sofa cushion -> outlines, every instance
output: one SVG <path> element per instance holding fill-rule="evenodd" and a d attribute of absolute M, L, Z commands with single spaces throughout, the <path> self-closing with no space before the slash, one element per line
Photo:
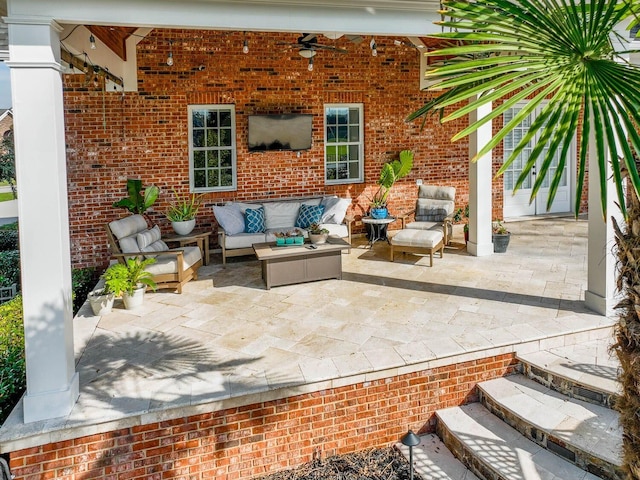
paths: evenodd
<path fill-rule="evenodd" d="M 237 204 L 240 208 L 240 210 L 243 215 L 245 214 L 247 209 L 256 209 L 262 207 L 262 203 L 253 203 L 233 202 L 227 202 L 227 205 Z"/>
<path fill-rule="evenodd" d="M 264 233 L 241 233 L 236 235 L 230 236 L 225 236 L 225 249 L 249 248 L 255 243 L 262 243 L 266 241 Z"/>
<path fill-rule="evenodd" d="M 452 214 L 455 206 L 454 202 L 447 200 L 430 199 L 422 198 L 418 198 L 416 204 L 415 217 L 416 221 L 438 222 L 442 222 L 447 216 Z"/>
<path fill-rule="evenodd" d="M 300 207 L 301 202 L 297 201 L 283 201 L 281 202 L 266 202 L 263 204 L 265 213 L 266 229 L 280 228 L 294 228 Z"/>
<path fill-rule="evenodd" d="M 340 198 L 336 196 L 323 197 L 321 204 L 325 207 L 321 220 L 322 223 L 342 224 L 348 208 L 351 203 L 351 198 Z"/>
<path fill-rule="evenodd" d="M 348 226 L 344 224 L 327 223 L 325 224 L 320 224 L 320 228 L 324 228 L 329 230 L 329 236 L 337 236 L 343 238 L 348 238 Z"/>
<path fill-rule="evenodd" d="M 302 204 L 299 209 L 298 216 L 295 223 L 295 227 L 302 228 L 307 228 L 313 223 L 319 223 L 324 211 L 324 205 L 314 205 Z"/>
<path fill-rule="evenodd" d="M 261 208 L 254 209 L 248 208 L 245 213 L 245 233 L 255 233 L 264 232 L 265 228 L 265 212 L 264 208 L 260 207 Z"/>
<path fill-rule="evenodd" d="M 146 220 L 142 215 L 134 214 L 119 220 L 113 221 L 109 223 L 109 228 L 114 236 L 119 240 L 141 232 L 147 229 L 147 224 Z"/>
<path fill-rule="evenodd" d="M 455 201 L 455 193 L 456 191 L 455 187 L 440 186 L 426 185 L 420 185 L 418 192 L 418 198 L 425 198 L 450 201 Z"/>
<path fill-rule="evenodd" d="M 156 262 L 146 267 L 145 270 L 155 275 L 177 273 L 177 259 L 176 255 L 160 254 L 156 256 Z M 197 247 L 188 246 L 180 249 L 184 251 L 184 261 L 183 266 L 185 270 L 190 267 L 198 261 L 202 259 L 201 250 Z"/>
<path fill-rule="evenodd" d="M 240 204 L 231 202 L 223 206 L 213 206 L 213 211 L 217 221 L 227 235 L 234 235 L 245 231 L 245 219 L 241 209 Z"/>

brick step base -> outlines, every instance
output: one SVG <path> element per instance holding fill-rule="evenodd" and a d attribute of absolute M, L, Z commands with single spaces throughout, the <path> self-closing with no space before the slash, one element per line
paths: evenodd
<path fill-rule="evenodd" d="M 619 480 L 623 478 L 620 468 L 622 461 L 621 457 L 622 433 L 618 420 L 618 413 L 605 407 L 569 398 L 521 375 L 514 375 L 483 382 L 478 385 L 482 405 L 495 415 L 528 439 L 585 470 L 594 473 L 607 480 Z"/>
<path fill-rule="evenodd" d="M 512 480 L 541 478 L 571 480 L 597 480 L 599 477 L 583 470 L 577 466 L 543 448 L 525 437 L 494 415 L 478 402 L 460 407 L 454 407 L 437 411 L 437 433 L 452 453 L 481 478 L 488 480 Z"/>

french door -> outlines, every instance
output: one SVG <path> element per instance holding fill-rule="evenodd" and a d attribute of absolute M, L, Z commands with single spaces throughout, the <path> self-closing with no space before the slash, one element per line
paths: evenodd
<path fill-rule="evenodd" d="M 525 181 L 517 192 L 513 194 L 513 188 L 529 158 L 532 150 L 539 140 L 537 134 L 505 172 L 503 177 L 504 193 L 504 206 L 503 213 L 504 217 L 515 217 L 571 211 L 571 185 L 575 162 L 575 141 L 570 150 L 565 166 L 563 167 L 562 180 L 559 186 L 550 210 L 546 209 L 551 181 L 557 170 L 560 150 L 556 151 L 552 164 L 534 201 L 530 203 L 530 198 L 539 167 L 546 153 L 547 149 L 539 157 L 536 165 L 529 173 Z M 504 159 L 508 158 L 523 137 L 527 134 L 532 123 L 542 107 L 540 107 L 504 138 Z M 504 120 L 505 124 L 513 118 L 525 105 L 509 108 L 504 114 Z"/>

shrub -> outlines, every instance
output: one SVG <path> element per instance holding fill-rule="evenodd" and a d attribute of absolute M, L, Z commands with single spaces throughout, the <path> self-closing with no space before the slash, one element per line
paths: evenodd
<path fill-rule="evenodd" d="M 72 270 L 72 280 L 73 302 L 73 314 L 75 315 L 83 304 L 86 299 L 88 294 L 94 287 L 98 281 L 99 277 L 99 274 L 94 267 L 89 267 L 85 268 Z"/>
<path fill-rule="evenodd" d="M 24 336 L 22 302 L 22 296 L 18 296 L 0 306 L 0 425 L 5 420 L 24 391 L 26 384 L 25 377 L 26 373 L 24 349 Z"/>
<path fill-rule="evenodd" d="M 0 229 L 0 251 L 16 250 L 19 248 L 18 241 L 18 231 L 10 229 Z"/>
<path fill-rule="evenodd" d="M 4 277 L 4 285 L 10 285 L 15 282 L 20 289 L 20 261 L 19 250 L 11 250 L 7 251 L 0 251 L 0 277 Z"/>

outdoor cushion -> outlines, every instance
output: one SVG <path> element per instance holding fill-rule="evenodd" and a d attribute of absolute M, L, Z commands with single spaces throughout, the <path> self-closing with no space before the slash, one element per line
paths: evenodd
<path fill-rule="evenodd" d="M 240 208 L 241 213 L 244 215 L 247 209 L 256 209 L 262 207 L 262 203 L 254 203 L 232 202 L 227 202 L 226 206 L 227 205 L 237 204 Z"/>
<path fill-rule="evenodd" d="M 418 197 L 421 198 L 437 199 L 438 200 L 455 201 L 455 194 L 456 190 L 455 187 L 440 186 L 428 185 L 419 185 Z"/>
<path fill-rule="evenodd" d="M 136 215 L 131 215 L 122 219 L 110 222 L 109 227 L 114 236 L 119 240 L 125 237 L 128 237 L 143 231 L 147 229 L 147 223 L 145 218 L 141 215 L 135 214 Z"/>
<path fill-rule="evenodd" d="M 118 240 L 118 244 L 122 253 L 130 253 L 141 252 L 137 242 L 137 233 L 129 236 L 122 238 Z"/>
<path fill-rule="evenodd" d="M 283 228 L 293 228 L 296 222 L 301 203 L 298 201 L 287 201 L 285 202 L 266 202 L 263 204 L 265 213 L 265 223 L 266 229 Z"/>
<path fill-rule="evenodd" d="M 295 227 L 302 228 L 307 228 L 313 223 L 317 223 L 319 222 L 324 211 L 324 205 L 314 205 L 302 204 L 299 209 L 298 217 L 295 223 Z"/>
<path fill-rule="evenodd" d="M 391 244 L 394 245 L 418 247 L 427 248 L 433 248 L 443 240 L 443 233 L 441 229 L 437 231 L 433 230 L 426 230 L 404 229 L 397 232 L 390 240 Z"/>
<path fill-rule="evenodd" d="M 342 224 L 348 208 L 351 203 L 351 198 L 340 198 L 336 196 L 329 197 L 324 197 L 321 203 L 325 208 L 321 219 L 321 223 L 327 223 Z"/>
<path fill-rule="evenodd" d="M 347 237 L 349 232 L 348 230 L 348 226 L 344 224 L 326 223 L 322 223 L 324 224 L 320 224 L 320 228 L 324 228 L 329 230 L 329 236 L 337 236 L 342 238 Z"/>
<path fill-rule="evenodd" d="M 407 229 L 422 230 L 438 230 L 442 231 L 443 227 L 442 222 L 419 221 L 415 221 L 407 224 L 405 228 Z"/>
<path fill-rule="evenodd" d="M 251 247 L 255 243 L 261 243 L 266 241 L 264 233 L 241 233 L 236 235 L 230 236 L 225 236 L 225 248 L 228 249 L 247 248 Z"/>
<path fill-rule="evenodd" d="M 264 232 L 265 228 L 265 215 L 263 207 L 256 209 L 247 209 L 245 213 L 245 233 L 255 233 Z"/>
<path fill-rule="evenodd" d="M 161 239 L 161 232 L 158 226 L 156 224 L 154 227 L 143 231 L 137 234 L 137 242 L 140 249 L 142 252 L 148 246 Z"/>
<path fill-rule="evenodd" d="M 177 259 L 176 255 L 160 254 L 155 257 L 157 261 L 144 269 L 154 275 L 177 273 Z M 200 248 L 196 246 L 189 246 L 181 248 L 184 252 L 184 261 L 183 266 L 185 270 L 197 262 L 202 259 Z"/>
<path fill-rule="evenodd" d="M 423 198 L 417 198 L 415 216 L 416 221 L 441 222 L 449 215 L 453 213 L 455 205 L 453 201 Z"/>
<path fill-rule="evenodd" d="M 238 203 L 230 203 L 223 206 L 213 206 L 214 214 L 219 225 L 220 225 L 227 235 L 234 235 L 245 231 L 245 219 Z"/>

